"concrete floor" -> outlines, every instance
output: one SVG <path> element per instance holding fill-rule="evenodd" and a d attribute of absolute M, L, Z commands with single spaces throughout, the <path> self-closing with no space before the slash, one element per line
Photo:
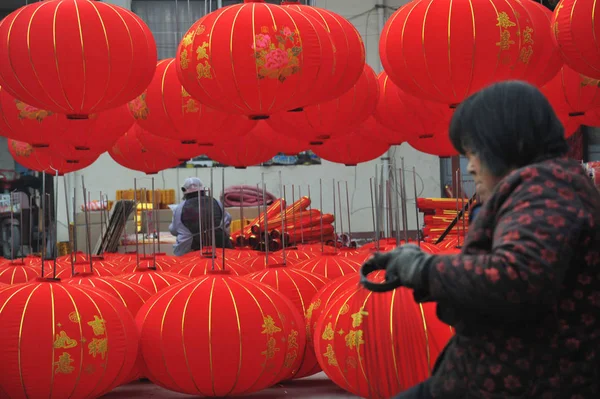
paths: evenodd
<path fill-rule="evenodd" d="M 254 394 L 236 398 L 274 399 L 287 397 L 288 398 L 324 399 L 335 398 L 358 398 L 352 395 L 338 387 L 323 373 L 314 376 L 295 381 L 287 382 Z M 169 391 L 161 388 L 149 382 L 139 382 L 120 387 L 101 398 L 104 399 L 183 399 L 192 398 L 192 396 Z"/>

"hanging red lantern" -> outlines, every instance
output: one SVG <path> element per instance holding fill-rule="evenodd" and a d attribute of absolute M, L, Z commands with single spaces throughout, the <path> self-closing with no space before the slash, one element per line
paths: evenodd
<path fill-rule="evenodd" d="M 134 124 L 114 145 L 108 152 L 111 157 L 114 161 L 127 168 L 143 172 L 147 174 L 155 174 L 162 170 L 177 166 L 181 163 L 180 161 L 169 154 L 166 155 L 161 152 L 157 153 L 148 151 L 141 143 L 138 135 L 148 134 L 141 126 Z"/>
<path fill-rule="evenodd" d="M 57 273 L 56 277 L 65 279 L 77 276 L 81 274 L 86 275 L 91 275 L 99 277 L 113 277 L 122 273 L 112 264 L 108 262 L 95 260 L 91 262 L 87 259 L 82 261 L 76 261 L 72 264 L 69 262 L 62 263 L 68 265 Z"/>
<path fill-rule="evenodd" d="M 523 6 L 527 7 L 531 17 L 537 29 L 545 29 L 535 32 L 539 34 L 544 33 L 544 45 L 539 49 L 541 52 L 537 58 L 538 63 L 535 67 L 536 74 L 528 74 L 528 82 L 540 87 L 550 81 L 560 70 L 564 64 L 559 47 L 555 43 L 552 25 L 553 12 L 542 3 L 535 1 L 518 0 Z"/>
<path fill-rule="evenodd" d="M 36 148 L 47 147 L 52 143 L 63 139 L 63 136 L 68 126 L 68 122 L 64 115 L 36 108 L 18 100 L 10 94 L 2 87 L 0 87 L 0 134 L 8 138 L 29 143 Z"/>
<path fill-rule="evenodd" d="M 449 134 L 446 129 L 444 131 L 437 133 L 418 137 L 408 141 L 409 145 L 418 151 L 431 155 L 434 155 L 440 157 L 450 157 L 459 155 L 450 140 Z"/>
<path fill-rule="evenodd" d="M 555 112 L 560 115 L 567 114 L 570 116 L 581 116 L 588 111 L 600 107 L 600 81 L 584 76 L 565 65 L 564 65 L 560 72 L 549 82 L 541 89 L 548 99 L 554 108 Z"/>
<path fill-rule="evenodd" d="M 255 126 L 250 133 L 233 141 L 228 141 L 217 144 L 216 146 L 207 148 L 207 155 L 212 159 L 224 165 L 232 166 L 236 168 L 245 168 L 249 166 L 257 165 L 268 161 L 277 155 L 278 151 L 275 149 L 276 143 L 266 145 L 260 141 L 259 137 L 270 134 L 270 127 L 263 121 Z"/>
<path fill-rule="evenodd" d="M 287 134 L 277 131 L 270 126 L 272 125 L 262 121 L 257 122 L 262 125 L 260 128 L 253 130 L 253 134 L 260 143 L 265 146 L 271 147 L 278 152 L 287 155 L 295 155 L 306 150 L 310 147 L 309 140 L 301 140 L 300 138 L 296 138 L 291 134 Z M 298 113 L 288 113 L 291 114 L 300 114 Z M 273 116 L 269 119 L 272 120 Z"/>
<path fill-rule="evenodd" d="M 365 136 L 354 133 L 338 138 L 328 140 L 323 144 L 312 148 L 316 155 L 325 160 L 332 162 L 343 164 L 347 166 L 356 166 L 357 164 L 370 161 L 380 157 L 388 151 L 390 145 L 385 143 L 366 138 Z"/>
<path fill-rule="evenodd" d="M 140 256 L 139 260 L 135 259 L 128 261 L 124 261 L 120 262 L 120 268 L 121 273 L 126 274 L 134 273 L 138 268 L 150 268 L 154 269 L 158 271 L 171 271 L 174 264 L 172 262 L 164 260 L 159 257 L 155 258 L 151 255 L 147 256 Z"/>
<path fill-rule="evenodd" d="M 325 277 L 331 280 L 335 279 L 344 275 L 354 273 L 359 271 L 361 264 L 352 259 L 336 253 L 325 252 L 309 260 L 299 263 L 295 266 L 299 269 L 311 272 Z"/>
<path fill-rule="evenodd" d="M 311 16 L 289 8 L 266 3 L 262 0 L 244 0 L 244 3 L 221 8 L 201 18 L 186 33 L 177 52 L 177 69 L 182 85 L 191 95 L 202 103 L 222 111 L 247 115 L 254 119 L 264 119 L 276 112 L 291 110 L 317 103 L 326 97 L 340 95 L 348 89 L 340 85 L 334 60 L 333 44 L 324 26 Z"/>
<path fill-rule="evenodd" d="M 13 260 L 3 264 L 0 267 L 0 283 L 9 284 L 19 284 L 28 282 L 41 276 L 41 266 L 34 266 L 26 263 L 19 259 L 20 260 Z"/>
<path fill-rule="evenodd" d="M 153 294 L 155 294 L 163 290 L 172 285 L 188 280 L 186 277 L 169 272 L 161 272 L 145 267 L 139 267 L 134 273 L 128 274 L 123 274 L 116 277 L 120 279 L 132 281 L 143 286 Z"/>
<path fill-rule="evenodd" d="M 552 26 L 555 40 L 561 52 L 565 63 L 572 69 L 585 76 L 596 79 L 600 79 L 600 50 L 597 43 L 596 38 L 600 37 L 600 27 L 598 23 L 600 16 L 600 10 L 593 1 L 587 2 L 572 0 L 561 0 L 555 8 L 552 20 Z"/>
<path fill-rule="evenodd" d="M 206 152 L 203 148 L 196 144 L 184 144 L 179 141 L 155 135 L 146 130 L 137 132 L 137 137 L 142 146 L 149 152 L 155 154 L 164 154 L 168 157 L 177 159 L 179 163 L 183 163 Z"/>
<path fill-rule="evenodd" d="M 68 120 L 68 125 L 66 130 L 61 137 L 63 141 L 74 147 L 75 150 L 84 154 L 89 153 L 103 153 L 113 146 L 117 140 L 127 132 L 132 126 L 134 121 L 129 112 L 127 105 L 123 105 L 116 108 L 89 115 L 88 119 L 84 120 Z"/>
<path fill-rule="evenodd" d="M 90 288 L 66 284 L 59 281 L 39 279 L 29 283 L 3 289 L 0 293 L 0 323 L 2 327 L 0 335 L 4 344 L 0 349 L 0 362 L 4 365 L 0 386 L 3 397 L 14 398 L 87 398 L 100 396 L 124 382 L 134 365 L 138 348 L 138 335 L 133 318 L 120 301 L 105 293 Z"/>
<path fill-rule="evenodd" d="M 41 148 L 33 148 L 30 144 L 14 140 L 8 139 L 8 150 L 15 161 L 28 169 L 53 175 L 57 174 L 61 176 L 65 174 L 80 170 L 94 163 L 97 158 L 86 159 L 79 161 L 68 161 L 58 154 L 48 151 L 37 151 Z"/>
<path fill-rule="evenodd" d="M 393 130 L 384 126 L 377 121 L 374 116 L 370 116 L 366 121 L 353 130 L 353 134 L 365 139 L 373 140 L 391 145 L 400 145 L 410 137 L 405 130 L 404 134 L 398 130 Z M 430 116 L 434 119 L 434 114 Z"/>
<path fill-rule="evenodd" d="M 88 160 L 96 160 L 103 151 L 94 152 L 90 151 L 78 151 L 74 145 L 66 141 L 58 141 L 52 143 L 47 147 L 35 148 L 36 152 L 39 156 L 54 159 L 54 158 L 63 160 L 67 163 L 72 164 L 84 163 Z"/>
<path fill-rule="evenodd" d="M 298 354 L 304 350 L 305 336 L 302 317 L 289 301 L 271 287 L 246 279 L 230 276 L 221 272 L 181 284 L 153 297 L 139 312 L 136 320 L 141 334 L 141 350 L 150 379 L 157 384 L 171 390 L 188 394 L 213 397 L 229 397 L 259 391 L 275 384 L 297 367 L 299 362 Z"/>
<path fill-rule="evenodd" d="M 365 47 L 361 35 L 353 24 L 348 20 L 340 15 L 328 10 L 321 8 L 303 5 L 298 1 L 282 1 L 282 6 L 293 9 L 311 16 L 324 25 L 334 45 L 334 52 L 336 71 L 335 79 L 339 80 L 336 86 L 340 90 L 334 90 L 329 98 L 324 98 L 324 100 L 332 99 L 336 98 L 335 93 L 343 93 L 350 89 L 359 78 L 363 70 L 365 63 Z"/>
<path fill-rule="evenodd" d="M 343 135 L 346 129 L 358 126 L 374 113 L 380 93 L 376 75 L 371 67 L 365 64 L 363 72 L 352 88 L 335 99 L 304 108 L 302 112 L 282 112 L 271 115 L 268 122 L 276 131 L 282 134 L 291 135 L 296 138 L 304 138 L 308 137 L 311 142 L 321 142 L 326 139 L 339 137 Z"/>
<path fill-rule="evenodd" d="M 421 1 L 409 2 L 397 10 L 388 20 L 381 35 L 380 44 L 380 54 L 384 68 L 394 83 L 402 90 L 417 97 L 452 105 L 458 104 L 470 95 L 495 82 L 512 79 L 529 80 L 538 73 L 539 58 L 544 54 L 543 48 L 551 38 L 539 23 L 540 19 L 531 17 L 529 8 L 514 0 L 481 2 L 443 0 Z"/>
<path fill-rule="evenodd" d="M 148 26 L 132 12 L 121 7 L 97 1 L 83 0 L 49 1 L 33 3 L 11 13 L 0 22 L 0 84 L 15 97 L 34 107 L 68 115 L 72 118 L 85 118 L 90 114 L 122 105 L 139 95 L 149 84 L 153 76 L 157 58 L 156 44 Z"/>
<path fill-rule="evenodd" d="M 412 290 L 402 288 L 386 293 L 374 294 L 359 286 L 359 276 L 354 274 L 354 288 L 341 291 L 330 303 L 319 318 L 314 334 L 314 345 L 318 360 L 324 371 L 337 385 L 358 396 L 378 399 L 389 398 L 423 381 L 428 377 L 437 357 L 452 334 L 450 328 L 435 318 L 435 308 L 430 305 L 419 305 L 414 302 Z M 369 278 L 375 281 L 383 281 L 384 273 L 380 272 Z"/>
<path fill-rule="evenodd" d="M 247 266 L 240 262 L 232 259 L 226 258 L 224 262 L 222 257 L 215 257 L 213 262 L 212 255 L 204 255 L 200 257 L 188 258 L 179 268 L 175 268 L 171 271 L 189 278 L 195 278 L 207 275 L 212 271 L 220 271 L 227 270 L 232 276 L 240 276 L 249 274 L 254 272 L 250 266 Z"/>
<path fill-rule="evenodd" d="M 232 139 L 243 135 L 250 131 L 256 123 L 241 115 L 225 113 L 208 107 L 191 97 L 189 93 L 182 87 L 177 74 L 175 59 L 166 59 L 159 62 L 156 68 L 156 72 L 152 81 L 144 93 L 129 103 L 129 108 L 137 123 L 152 134 L 170 139 L 176 140 L 187 146 L 212 146 L 223 134 Z"/>
<path fill-rule="evenodd" d="M 378 78 L 380 90 L 380 96 L 374 116 L 377 121 L 383 126 L 396 132 L 402 133 L 402 137 L 408 139 L 420 136 L 429 135 L 442 129 L 447 129 L 452 115 L 452 110 L 442 103 L 438 103 L 421 99 L 408 94 L 397 87 L 391 80 L 386 72 L 381 72 Z"/>

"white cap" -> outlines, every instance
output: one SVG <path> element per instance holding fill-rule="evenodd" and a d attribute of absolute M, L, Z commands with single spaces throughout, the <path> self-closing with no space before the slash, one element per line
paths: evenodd
<path fill-rule="evenodd" d="M 185 180 L 183 186 L 182 185 L 182 190 L 184 193 L 188 193 L 197 192 L 204 188 L 204 186 L 202 182 L 199 178 L 195 177 L 190 177 Z"/>

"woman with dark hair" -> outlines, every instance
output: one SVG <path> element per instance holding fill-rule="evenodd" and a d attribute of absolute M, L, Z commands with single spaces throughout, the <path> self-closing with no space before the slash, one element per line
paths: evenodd
<path fill-rule="evenodd" d="M 390 253 L 376 255 L 366 263 L 373 268 L 386 269 L 386 278 L 413 289 L 416 302 L 436 301 L 439 319 L 454 327 L 456 332 L 440 356 L 431 377 L 423 383 L 401 394 L 396 398 L 518 398 L 569 399 L 600 398 L 600 196 L 578 161 L 566 159 L 567 146 L 562 125 L 547 100 L 538 89 L 523 82 L 508 81 L 493 85 L 471 96 L 457 108 L 450 127 L 450 137 L 457 150 L 469 159 L 468 172 L 472 175 L 483 204 L 471 225 L 461 253 L 456 255 L 429 255 L 413 245 L 405 245 Z"/>

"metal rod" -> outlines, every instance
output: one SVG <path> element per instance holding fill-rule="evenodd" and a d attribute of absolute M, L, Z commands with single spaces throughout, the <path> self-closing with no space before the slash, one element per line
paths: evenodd
<path fill-rule="evenodd" d="M 408 222 L 407 198 L 406 187 L 405 170 L 404 159 L 405 158 L 401 158 L 402 178 L 402 191 L 403 197 L 402 206 L 404 221 L 403 221 L 405 237 L 405 243 L 409 243 Z"/>
<path fill-rule="evenodd" d="M 19 204 L 20 224 L 19 222 L 20 228 L 20 234 L 21 238 L 20 243 L 20 255 L 23 260 L 24 258 L 24 243 L 23 236 L 24 238 L 23 229 L 24 231 L 23 213 L 24 211 L 22 205 L 22 196 L 20 193 L 19 198 Z"/>
<path fill-rule="evenodd" d="M 338 180 L 337 184 L 338 194 L 338 199 L 340 218 L 340 223 L 342 242 L 342 246 L 344 246 L 344 234 L 343 213 L 342 200 L 340 183 Z M 335 192 L 335 187 L 333 189 Z"/>
<path fill-rule="evenodd" d="M 351 246 L 352 240 L 351 219 L 350 201 L 349 198 L 348 182 L 346 180 L 345 183 L 346 199 L 347 209 L 348 227 L 348 231 L 349 243 Z"/>
<path fill-rule="evenodd" d="M 58 246 L 58 200 L 59 192 L 58 188 L 59 176 L 58 170 L 54 170 L 56 171 L 56 178 L 54 182 L 54 187 L 55 189 L 53 201 L 54 209 L 54 237 L 55 249 L 53 267 L 53 279 L 57 278 L 56 277 L 56 273 L 58 252 L 59 247 Z"/>
<path fill-rule="evenodd" d="M 309 206 L 309 224 L 311 227 L 312 229 L 312 199 L 311 194 L 310 183 L 307 187 L 307 191 L 308 197 L 310 201 Z"/>
<path fill-rule="evenodd" d="M 392 237 L 394 229 L 393 214 L 392 194 L 391 187 L 391 181 L 387 179 L 386 184 L 386 193 L 387 213 L 387 217 L 388 221 L 387 225 L 388 231 L 387 237 Z"/>
<path fill-rule="evenodd" d="M 415 207 L 416 226 L 417 236 L 417 241 L 420 248 L 421 245 L 420 225 L 419 220 L 419 211 L 417 198 L 418 196 L 417 185 L 416 172 L 416 168 L 414 167 L 412 168 L 413 176 L 414 195 Z"/>
<path fill-rule="evenodd" d="M 463 246 L 466 239 L 467 232 L 466 231 L 466 221 L 465 214 L 463 211 L 462 216 L 462 222 L 463 228 L 462 226 L 463 234 Z M 461 209 L 465 209 L 465 196 L 463 190 L 461 190 Z M 462 176 L 461 177 L 461 187 L 463 187 L 463 183 Z"/>
<path fill-rule="evenodd" d="M 460 171 L 458 168 L 455 172 L 455 182 L 454 192 L 456 200 L 456 214 L 458 218 L 459 216 L 460 211 L 459 208 L 459 184 L 458 182 L 460 177 L 459 176 Z M 456 227 L 457 247 L 461 248 L 460 235 L 460 223 L 456 223 Z"/>
<path fill-rule="evenodd" d="M 401 204 L 402 226 L 404 236 L 405 244 L 409 243 L 408 232 L 407 220 L 407 216 L 405 211 L 406 195 L 404 188 L 404 169 L 400 167 L 399 172 L 399 180 L 400 186 Z"/>
<path fill-rule="evenodd" d="M 282 254 L 282 258 L 284 267 L 287 263 L 286 253 L 285 246 L 285 219 L 284 221 L 286 211 L 283 199 L 280 203 L 281 223 L 281 232 Z M 278 172 L 279 178 L 280 193 L 283 198 L 284 195 L 284 191 L 282 179 L 282 175 L 281 170 Z"/>
<path fill-rule="evenodd" d="M 301 243 L 304 243 L 304 228 L 302 227 L 300 229 L 300 238 Z M 298 189 L 298 193 L 299 199 L 302 199 L 302 192 L 301 185 L 299 185 Z M 300 225 L 302 226 L 302 210 L 300 213 Z M 295 207 L 293 210 L 294 214 L 295 212 Z M 294 186 L 295 185 L 292 185 L 292 189 Z M 295 227 L 295 222 L 294 225 Z"/>
<path fill-rule="evenodd" d="M 369 178 L 370 195 L 371 201 L 372 220 L 376 249 L 379 250 L 378 239 L 377 234 L 376 213 L 376 209 L 374 199 L 374 197 L 373 178 Z"/>
<path fill-rule="evenodd" d="M 72 268 L 72 273 L 71 275 L 73 276 L 75 272 L 75 268 L 74 265 L 76 257 L 77 251 L 77 225 L 76 218 L 77 214 L 76 209 L 76 191 L 77 191 L 76 187 L 73 187 L 73 223 L 74 227 L 73 232 L 73 248 L 71 252 Z"/>
<path fill-rule="evenodd" d="M 396 206 L 395 211 L 396 227 L 395 229 L 396 247 L 399 247 L 401 244 L 401 223 L 402 219 L 401 212 L 401 188 L 399 174 L 397 176 L 395 172 L 396 170 L 394 164 L 394 168 L 392 172 L 395 182 L 395 192 Z"/>
<path fill-rule="evenodd" d="M 287 224 L 287 209 L 283 215 L 283 221 L 282 235 L 284 235 L 286 234 Z M 287 186 L 283 185 L 283 200 L 287 207 L 287 202 L 286 187 Z M 292 208 L 292 212 L 293 214 L 293 210 Z M 288 240 L 288 244 L 289 246 L 289 242 Z M 295 242 L 294 240 L 294 244 L 295 246 Z"/>
<path fill-rule="evenodd" d="M 225 232 L 225 208 L 223 203 L 221 203 L 222 207 L 222 215 L 221 219 L 222 229 L 222 270 L 225 270 L 226 256 L 226 247 L 225 243 L 227 238 Z M 222 174 L 221 179 L 222 187 L 223 198 L 224 200 L 225 186 L 225 168 L 221 168 Z"/>
<path fill-rule="evenodd" d="M 34 198 L 35 199 L 39 197 L 35 195 L 32 195 L 29 199 L 29 241 L 30 253 L 33 252 L 33 218 L 32 214 Z"/>
<path fill-rule="evenodd" d="M 14 209 L 13 211 L 14 202 L 13 198 L 16 190 L 15 190 L 10 193 L 9 201 L 10 215 L 10 222 L 11 250 L 11 261 L 14 261 L 15 258 L 14 253 L 14 236 L 13 232 L 14 220 Z"/>
<path fill-rule="evenodd" d="M 84 201 L 84 209 L 86 228 L 86 233 L 87 243 L 88 249 L 87 254 L 89 258 L 90 266 L 90 273 L 93 273 L 93 263 L 91 255 L 91 233 L 89 221 L 89 217 L 88 208 L 89 200 L 90 199 L 86 200 L 87 194 L 84 177 L 82 174 L 81 178 L 82 182 L 82 190 Z"/>
<path fill-rule="evenodd" d="M 243 233 L 245 227 L 244 208 L 244 187 L 242 184 L 240 187 L 240 219 L 241 223 L 240 230 L 242 232 L 241 236 L 242 240 L 241 243 L 245 245 L 245 241 L 246 241 L 244 236 Z"/>
<path fill-rule="evenodd" d="M 202 212 L 202 191 L 204 191 L 202 187 L 199 187 L 198 190 L 197 201 L 198 199 L 198 214 L 199 232 L 198 230 L 199 238 L 199 256 L 201 260 L 203 256 L 204 242 L 203 243 L 204 234 Z M 212 270 L 214 271 L 214 264 Z M 185 200 L 185 196 L 184 194 L 184 198 Z"/>
<path fill-rule="evenodd" d="M 158 209 L 157 209 L 160 205 L 160 201 L 157 203 L 154 196 L 156 195 L 156 193 L 154 187 L 154 178 L 152 178 L 153 198 L 153 207 L 155 214 L 155 223 L 156 237 L 157 249 L 158 253 L 161 253 L 161 249 L 160 244 L 161 246 L 160 237 L 160 215 Z"/>
<path fill-rule="evenodd" d="M 337 253 L 338 246 L 337 239 L 337 222 L 336 201 L 336 194 L 335 190 L 336 184 L 335 179 L 333 179 L 332 183 L 332 191 L 333 197 L 332 195 L 333 203 L 334 227 L 334 253 Z M 321 213 L 321 221 L 323 218 L 323 213 Z"/>
<path fill-rule="evenodd" d="M 266 194 L 266 186 L 264 180 L 264 173 L 261 173 L 261 182 L 263 191 L 262 194 L 263 198 L 264 218 L 263 216 L 264 228 L 265 230 L 263 235 L 264 239 L 265 251 L 265 266 L 267 266 L 269 262 L 269 246 L 267 232 L 268 234 L 268 217 L 267 213 Z"/>
<path fill-rule="evenodd" d="M 100 232 L 101 242 L 103 241 L 104 237 L 104 212 L 103 207 L 104 209 L 104 203 L 102 191 L 100 191 Z"/>
<path fill-rule="evenodd" d="M 294 228 L 293 226 L 294 245 L 296 245 L 296 239 L 297 235 L 296 234 L 297 230 L 296 219 L 296 210 L 294 206 L 292 209 L 292 221 Z M 292 195 L 292 204 L 295 204 L 295 187 L 292 183 L 291 187 Z M 300 217 L 301 219 L 301 215 L 300 213 Z"/>
<path fill-rule="evenodd" d="M 153 176 L 151 179 L 152 207 L 151 211 L 153 224 L 152 238 L 153 248 L 153 266 L 156 267 L 156 234 L 159 229 L 157 226 L 157 212 L 156 208 L 157 206 L 156 201 L 155 180 Z"/>
<path fill-rule="evenodd" d="M 321 246 L 321 250 L 323 254 L 324 252 L 324 238 L 323 233 L 324 235 L 323 228 L 323 206 L 322 183 L 322 179 L 319 179 L 319 183 L 320 211 L 320 230 Z"/>
<path fill-rule="evenodd" d="M 45 275 L 44 270 L 45 248 L 45 213 L 46 205 L 45 207 L 46 195 L 46 176 L 45 171 L 42 174 L 42 192 L 40 204 L 41 212 L 40 224 L 41 226 L 41 239 L 42 241 L 40 245 L 41 263 L 42 261 L 41 276 L 44 277 Z"/>
<path fill-rule="evenodd" d="M 70 243 L 72 243 L 74 239 L 73 236 L 75 231 L 70 228 L 71 223 L 70 218 L 69 202 L 67 186 L 66 176 L 63 176 L 64 195 L 65 199 L 66 216 L 67 220 L 68 235 Z M 73 276 L 74 269 L 74 265 L 73 252 L 71 247 L 70 252 L 70 257 L 72 270 L 72 274 Z"/>
<path fill-rule="evenodd" d="M 139 218 L 138 217 L 138 210 L 137 187 L 137 178 L 134 178 L 134 229 L 135 235 L 136 257 L 136 267 L 140 268 L 139 249 L 139 240 L 138 233 L 139 235 L 138 222 Z"/>
<path fill-rule="evenodd" d="M 211 255 L 213 271 L 215 264 L 216 249 L 215 216 L 214 203 L 215 201 L 213 193 L 214 193 L 214 170 L 212 166 L 210 169 L 210 197 L 211 231 L 212 251 Z"/>

